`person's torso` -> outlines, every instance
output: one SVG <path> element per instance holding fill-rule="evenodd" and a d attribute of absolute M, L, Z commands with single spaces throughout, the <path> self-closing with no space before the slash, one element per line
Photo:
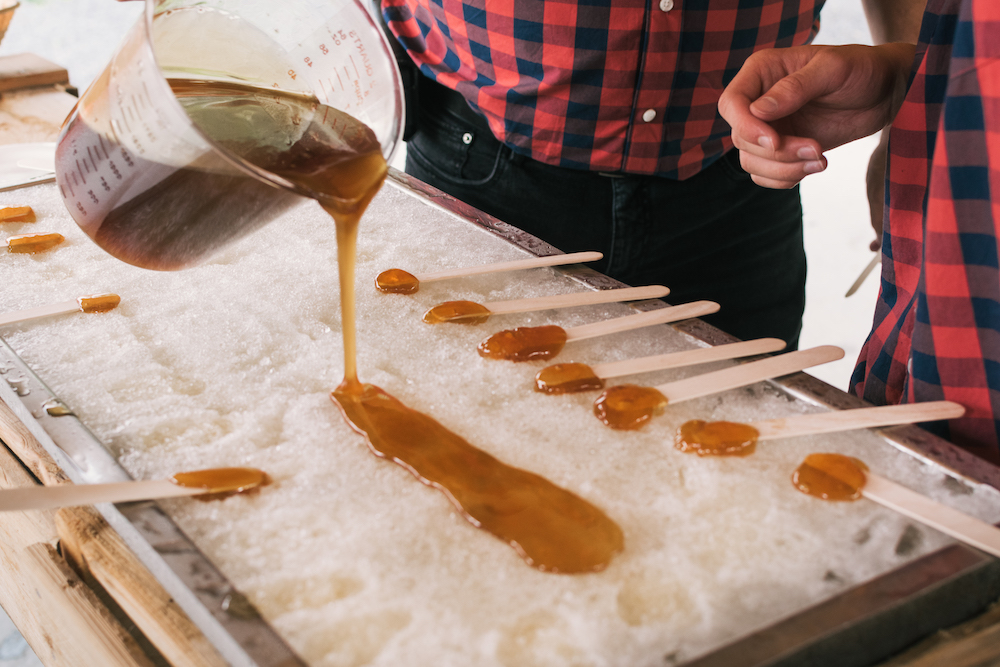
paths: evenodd
<path fill-rule="evenodd" d="M 494 134 L 516 151 L 546 163 L 577 169 L 659 175 L 683 179 L 701 170 L 731 148 L 730 129 L 717 112 L 718 96 L 751 53 L 762 48 L 805 44 L 815 36 L 822 0 L 613 0 L 602 2 L 539 0 L 382 0 L 383 17 L 424 74 L 459 92 L 487 119 Z"/>

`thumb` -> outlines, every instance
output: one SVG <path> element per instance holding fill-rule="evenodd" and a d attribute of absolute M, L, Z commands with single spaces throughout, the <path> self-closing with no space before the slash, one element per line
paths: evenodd
<path fill-rule="evenodd" d="M 822 58 L 814 58 L 803 67 L 778 80 L 772 87 L 750 105 L 750 111 L 756 117 L 765 121 L 771 121 L 783 118 L 794 113 L 811 101 L 830 92 L 829 87 L 831 78 L 834 73 Z"/>

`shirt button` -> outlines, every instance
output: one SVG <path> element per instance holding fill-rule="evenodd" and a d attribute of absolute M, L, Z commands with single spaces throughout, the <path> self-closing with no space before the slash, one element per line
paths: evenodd
<path fill-rule="evenodd" d="M 465 145 L 470 145 L 472 142 L 474 138 L 473 134 L 467 132 L 462 135 L 462 140 Z"/>
<path fill-rule="evenodd" d="M 643 113 L 642 118 L 643 120 L 648 123 L 653 121 L 656 117 L 656 111 L 653 109 L 648 109 Z M 664 1 L 670 1 L 666 0 Z"/>
<path fill-rule="evenodd" d="M 659 7 L 661 11 L 666 12 L 671 11 L 674 7 L 674 0 L 660 0 Z"/>

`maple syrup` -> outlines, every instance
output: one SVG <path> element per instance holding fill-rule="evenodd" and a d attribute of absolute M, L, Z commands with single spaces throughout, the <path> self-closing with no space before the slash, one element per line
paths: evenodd
<path fill-rule="evenodd" d="M 641 427 L 666 406 L 669 401 L 658 389 L 633 385 L 619 385 L 608 389 L 595 400 L 593 411 L 596 417 L 611 428 L 623 430 L 635 430 Z"/>
<path fill-rule="evenodd" d="M 487 321 L 491 313 L 486 307 L 475 302 L 461 300 L 444 302 L 433 307 L 424 314 L 423 321 L 430 324 L 437 324 L 446 322 L 464 324 L 480 324 Z"/>
<path fill-rule="evenodd" d="M 566 331 L 561 327 L 552 325 L 536 327 L 520 327 L 495 333 L 481 342 L 478 347 L 479 355 L 485 358 L 518 362 L 542 360 L 547 360 L 557 355 L 563 348 L 567 339 Z"/>
<path fill-rule="evenodd" d="M 700 456 L 748 456 L 755 451 L 759 433 L 757 429 L 747 424 L 723 421 L 690 420 L 681 425 L 675 436 L 675 447 L 681 451 L 698 454 Z"/>
<path fill-rule="evenodd" d="M 419 280 L 414 276 L 405 270 L 393 268 L 382 272 L 376 278 L 376 288 L 380 291 L 386 293 L 413 294 L 419 290 Z"/>
<path fill-rule="evenodd" d="M 591 367 L 583 363 L 569 362 L 571 363 L 554 364 L 543 369 L 536 374 L 534 386 L 536 391 L 553 394 L 575 393 L 600 389 L 604 388 L 605 382 L 595 374 Z"/>
<path fill-rule="evenodd" d="M 404 467 L 424 483 L 444 491 L 466 519 L 511 545 L 529 564 L 545 572 L 580 573 L 602 570 L 623 547 L 624 538 L 620 527 L 593 505 L 538 475 L 507 465 L 478 449 L 430 417 L 412 409 L 379 388 L 359 381 L 356 366 L 354 283 L 357 229 L 363 206 L 350 214 L 327 207 L 337 225 L 345 362 L 344 380 L 331 396 L 350 425 L 365 437 L 372 452 Z"/>
<path fill-rule="evenodd" d="M 194 496 L 200 500 L 219 499 L 265 486 L 271 483 L 271 478 L 263 471 L 255 468 L 234 467 L 230 468 L 219 468 L 177 473 L 170 478 L 172 482 L 180 486 L 191 488 L 205 488 L 205 493 Z"/>
<path fill-rule="evenodd" d="M 36 216 L 31 206 L 20 206 L 18 207 L 6 207 L 0 208 L 0 222 L 36 222 Z"/>
<path fill-rule="evenodd" d="M 489 359 L 503 359 L 509 361 L 544 361 L 558 355 L 566 343 L 566 329 L 552 325 L 540 327 L 520 327 L 497 332 L 479 344 L 479 356 Z"/>
<path fill-rule="evenodd" d="M 85 313 L 91 313 L 106 312 L 114 309 L 120 304 L 121 298 L 115 294 L 104 294 L 78 298 L 81 311 Z"/>
<path fill-rule="evenodd" d="M 792 483 L 799 491 L 825 500 L 852 501 L 861 498 L 866 480 L 867 466 L 858 459 L 835 453 L 816 453 L 808 455 L 792 475 Z"/>
<path fill-rule="evenodd" d="M 7 252 L 14 253 L 33 254 L 46 251 L 60 244 L 65 240 L 63 235 L 56 233 L 38 233 L 13 236 L 9 237 L 7 241 Z"/>
<path fill-rule="evenodd" d="M 355 362 L 353 273 L 357 225 L 332 212 L 337 223 L 345 354 L 345 378 L 331 396 L 352 428 L 366 437 L 371 452 L 403 466 L 422 482 L 443 491 L 469 522 L 488 531 L 513 547 L 527 563 L 543 571 L 558 573 L 582 573 L 602 570 L 623 547 L 624 538 L 620 527 L 593 505 L 536 474 L 514 468 L 481 451 L 428 416 L 409 408 L 380 388 L 358 381 Z"/>
<path fill-rule="evenodd" d="M 541 570 L 560 573 L 585 573 L 602 570 L 625 545 L 622 530 L 600 510 L 578 496 L 555 485 L 543 477 L 508 465 L 475 447 L 428 416 L 412 410 L 376 386 L 344 384 L 332 394 L 344 415 L 356 430 L 367 437 L 370 449 L 378 456 L 400 463 L 423 483 L 443 490 L 467 520 L 509 544 L 531 565 Z"/>

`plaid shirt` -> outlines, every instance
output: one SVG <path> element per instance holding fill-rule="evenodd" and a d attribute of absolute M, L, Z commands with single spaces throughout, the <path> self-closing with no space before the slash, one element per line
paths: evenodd
<path fill-rule="evenodd" d="M 968 410 L 963 418 L 948 422 L 941 435 L 989 460 L 1000 463 L 1000 266 L 998 262 L 998 224 L 1000 220 L 1000 3 L 995 0 L 930 0 L 921 31 L 920 63 L 891 131 L 881 290 L 872 331 L 862 351 L 851 383 L 853 391 L 876 404 L 906 403 L 945 399 L 961 403 Z"/>
<path fill-rule="evenodd" d="M 683 180 L 705 168 L 732 147 L 729 127 L 717 112 L 719 94 L 752 52 L 768 47 L 800 45 L 810 42 L 818 29 L 820 0 L 382 0 L 383 18 L 424 74 L 461 93 L 487 120 L 495 136 L 514 150 L 544 163 L 576 169 L 660 175 Z"/>

